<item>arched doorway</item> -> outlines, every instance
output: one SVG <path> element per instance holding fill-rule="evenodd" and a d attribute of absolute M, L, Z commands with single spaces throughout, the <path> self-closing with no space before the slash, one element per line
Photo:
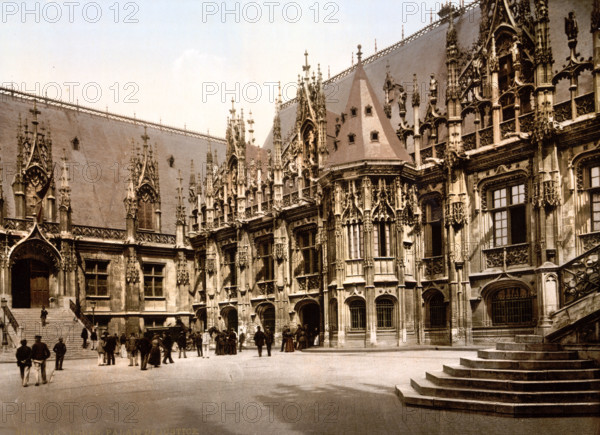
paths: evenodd
<path fill-rule="evenodd" d="M 41 261 L 33 259 L 25 259 L 15 262 L 12 271 L 12 308 L 40 308 L 43 306 L 48 307 L 50 298 L 49 291 L 49 283 L 50 269 L 48 265 Z"/>
<path fill-rule="evenodd" d="M 233 329 L 234 331 L 238 331 L 238 313 L 236 308 L 232 307 L 227 307 L 222 310 L 221 315 L 224 320 L 225 324 L 225 329 L 230 330 L 228 329 Z"/>
<path fill-rule="evenodd" d="M 207 329 L 207 312 L 206 308 L 201 308 L 196 311 L 197 323 L 197 327 L 199 331 L 203 331 Z"/>
<path fill-rule="evenodd" d="M 262 325 L 263 329 L 269 328 L 274 334 L 276 326 L 276 315 L 274 306 L 270 303 L 266 303 L 261 305 L 257 307 L 256 311 L 259 317 L 259 319 Z"/>
<path fill-rule="evenodd" d="M 300 302 L 297 306 L 297 310 L 299 318 L 300 324 L 303 326 L 307 324 L 310 338 L 315 336 L 315 331 L 320 334 L 320 320 L 321 316 L 320 312 L 320 308 L 317 302 L 313 301 L 304 303 L 300 306 Z"/>

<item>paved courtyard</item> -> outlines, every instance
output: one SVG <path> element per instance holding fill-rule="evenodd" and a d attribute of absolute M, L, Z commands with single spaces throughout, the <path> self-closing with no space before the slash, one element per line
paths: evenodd
<path fill-rule="evenodd" d="M 51 384 L 21 388 L 17 364 L 0 364 L 2 413 L 0 423 L 0 434 L 170 434 L 179 435 L 211 433 L 252 434 L 316 433 L 363 434 L 395 433 L 408 434 L 562 434 L 595 435 L 600 433 L 600 417 L 519 419 L 404 407 L 394 393 L 394 384 L 408 384 L 411 377 L 422 377 L 426 370 L 440 370 L 443 364 L 457 362 L 461 356 L 474 355 L 473 351 L 433 351 L 429 350 L 376 353 L 301 353 L 283 354 L 276 351 L 271 358 L 258 358 L 255 352 L 249 351 L 233 356 L 222 356 L 203 359 L 190 354 L 187 359 L 175 359 L 175 363 L 144 371 L 128 366 L 128 361 L 117 357 L 117 366 L 98 367 L 95 360 L 66 360 L 62 373 L 57 371 Z"/>

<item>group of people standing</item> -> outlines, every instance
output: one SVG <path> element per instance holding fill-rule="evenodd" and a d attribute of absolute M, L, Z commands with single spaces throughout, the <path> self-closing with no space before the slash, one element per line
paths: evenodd
<path fill-rule="evenodd" d="M 17 365 L 20 370 L 22 384 L 23 388 L 28 386 L 31 368 L 33 367 L 36 380 L 35 386 L 40 386 L 40 380 L 42 384 L 48 383 L 46 371 L 46 361 L 51 355 L 50 351 L 47 345 L 41 341 L 41 335 L 36 335 L 34 344 L 31 347 L 27 346 L 27 340 L 23 339 L 20 343 L 21 345 L 16 352 Z M 63 370 L 62 366 L 67 349 L 62 337 L 61 336 L 53 348 L 55 355 L 55 370 Z"/>

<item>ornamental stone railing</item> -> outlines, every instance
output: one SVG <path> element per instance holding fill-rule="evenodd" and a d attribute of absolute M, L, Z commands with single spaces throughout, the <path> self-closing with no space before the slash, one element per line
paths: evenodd
<path fill-rule="evenodd" d="M 498 268 L 513 266 L 518 265 L 524 265 L 529 264 L 529 244 L 521 244 L 485 249 L 483 251 L 486 261 L 486 267 L 491 268 L 495 267 Z"/>
<path fill-rule="evenodd" d="M 146 232 L 137 232 L 136 239 L 141 242 L 173 245 L 176 243 L 176 239 L 175 235 L 162 234 L 158 233 Z"/>
<path fill-rule="evenodd" d="M 269 281 L 264 281 L 258 282 L 256 283 L 256 287 L 258 290 L 259 295 L 271 295 L 275 293 L 275 283 L 274 279 Z"/>
<path fill-rule="evenodd" d="M 564 264 L 559 271 L 560 281 L 560 287 L 562 290 L 562 304 L 565 305 L 572 303 L 582 298 L 591 293 L 600 291 L 600 244 L 597 245 L 583 254 Z"/>
<path fill-rule="evenodd" d="M 72 226 L 72 232 L 74 236 L 87 237 L 91 238 L 95 238 L 107 240 L 125 240 L 126 236 L 126 230 L 97 227 L 77 225 Z"/>
<path fill-rule="evenodd" d="M 594 92 L 577 97 L 575 100 L 577 112 L 577 116 L 581 116 L 589 113 L 593 113 L 595 111 Z"/>
<path fill-rule="evenodd" d="M 445 267 L 444 256 L 437 256 L 435 257 L 431 257 L 423 258 L 424 271 L 425 275 L 431 277 L 437 275 L 443 275 L 445 272 Z"/>
<path fill-rule="evenodd" d="M 299 286 L 299 290 L 304 291 L 319 290 L 320 286 L 320 274 L 310 274 L 312 275 L 297 276 L 296 279 Z"/>

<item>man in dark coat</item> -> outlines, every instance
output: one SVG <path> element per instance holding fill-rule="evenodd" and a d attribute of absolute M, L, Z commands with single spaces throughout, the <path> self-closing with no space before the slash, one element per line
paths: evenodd
<path fill-rule="evenodd" d="M 45 306 L 42 306 L 41 314 L 40 317 L 42 325 L 43 328 L 46 324 L 48 312 L 45 308 Z"/>
<path fill-rule="evenodd" d="M 202 351 L 203 339 L 201 331 L 197 331 L 194 336 L 194 340 L 197 351 L 199 357 L 203 357 L 203 349 Z"/>
<path fill-rule="evenodd" d="M 58 342 L 54 346 L 53 350 L 56 356 L 55 363 L 55 370 L 62 370 L 62 366 L 66 352 L 67 350 L 62 337 L 60 337 Z"/>
<path fill-rule="evenodd" d="M 273 333 L 268 326 L 265 330 L 265 341 L 266 347 L 268 354 L 269 358 L 271 355 L 271 348 L 274 341 L 274 337 Z"/>
<path fill-rule="evenodd" d="M 227 338 L 229 343 L 229 346 L 230 354 L 233 355 L 237 354 L 237 335 L 233 329 L 231 328 Z"/>
<path fill-rule="evenodd" d="M 83 338 L 83 342 L 82 346 L 84 349 L 88 347 L 87 346 L 88 332 L 86 328 L 84 327 L 82 330 L 81 335 L 82 340 Z"/>
<path fill-rule="evenodd" d="M 254 335 L 254 341 L 258 349 L 259 358 L 260 357 L 262 357 L 262 348 L 265 343 L 266 336 L 265 335 L 263 331 L 262 333 L 260 326 L 257 326 L 257 331 Z"/>
<path fill-rule="evenodd" d="M 21 342 L 21 346 L 18 348 L 16 353 L 17 363 L 20 369 L 20 373 L 23 387 L 27 387 L 28 385 L 30 370 L 32 364 L 31 357 L 32 352 L 31 348 L 27 346 L 27 340 L 23 339 Z"/>
<path fill-rule="evenodd" d="M 41 336 L 36 334 L 35 338 L 35 342 L 32 347 L 31 359 L 32 359 L 34 369 L 36 376 L 36 386 L 39 386 L 40 376 L 40 372 L 43 385 L 47 383 L 46 376 L 46 361 L 51 355 L 51 354 L 46 344 L 41 341 Z"/>
<path fill-rule="evenodd" d="M 149 338 L 147 332 L 138 342 L 137 347 L 140 353 L 141 366 L 141 370 L 147 370 L 147 366 L 150 353 L 152 346 L 151 340 Z"/>
<path fill-rule="evenodd" d="M 179 351 L 179 360 L 181 357 L 183 351 L 183 353 L 184 358 L 187 358 L 186 352 L 187 340 L 186 333 L 184 329 L 182 329 L 177 338 L 177 343 Z"/>
<path fill-rule="evenodd" d="M 167 364 L 168 362 L 173 363 L 175 363 L 174 362 L 171 355 L 172 350 L 173 340 L 169 333 L 167 332 L 164 337 L 162 341 L 162 343 L 164 351 L 163 364 Z"/>
<path fill-rule="evenodd" d="M 107 365 L 115 365 L 115 358 L 114 354 L 117 344 L 117 340 L 115 336 L 112 336 L 105 332 L 105 346 Z"/>

